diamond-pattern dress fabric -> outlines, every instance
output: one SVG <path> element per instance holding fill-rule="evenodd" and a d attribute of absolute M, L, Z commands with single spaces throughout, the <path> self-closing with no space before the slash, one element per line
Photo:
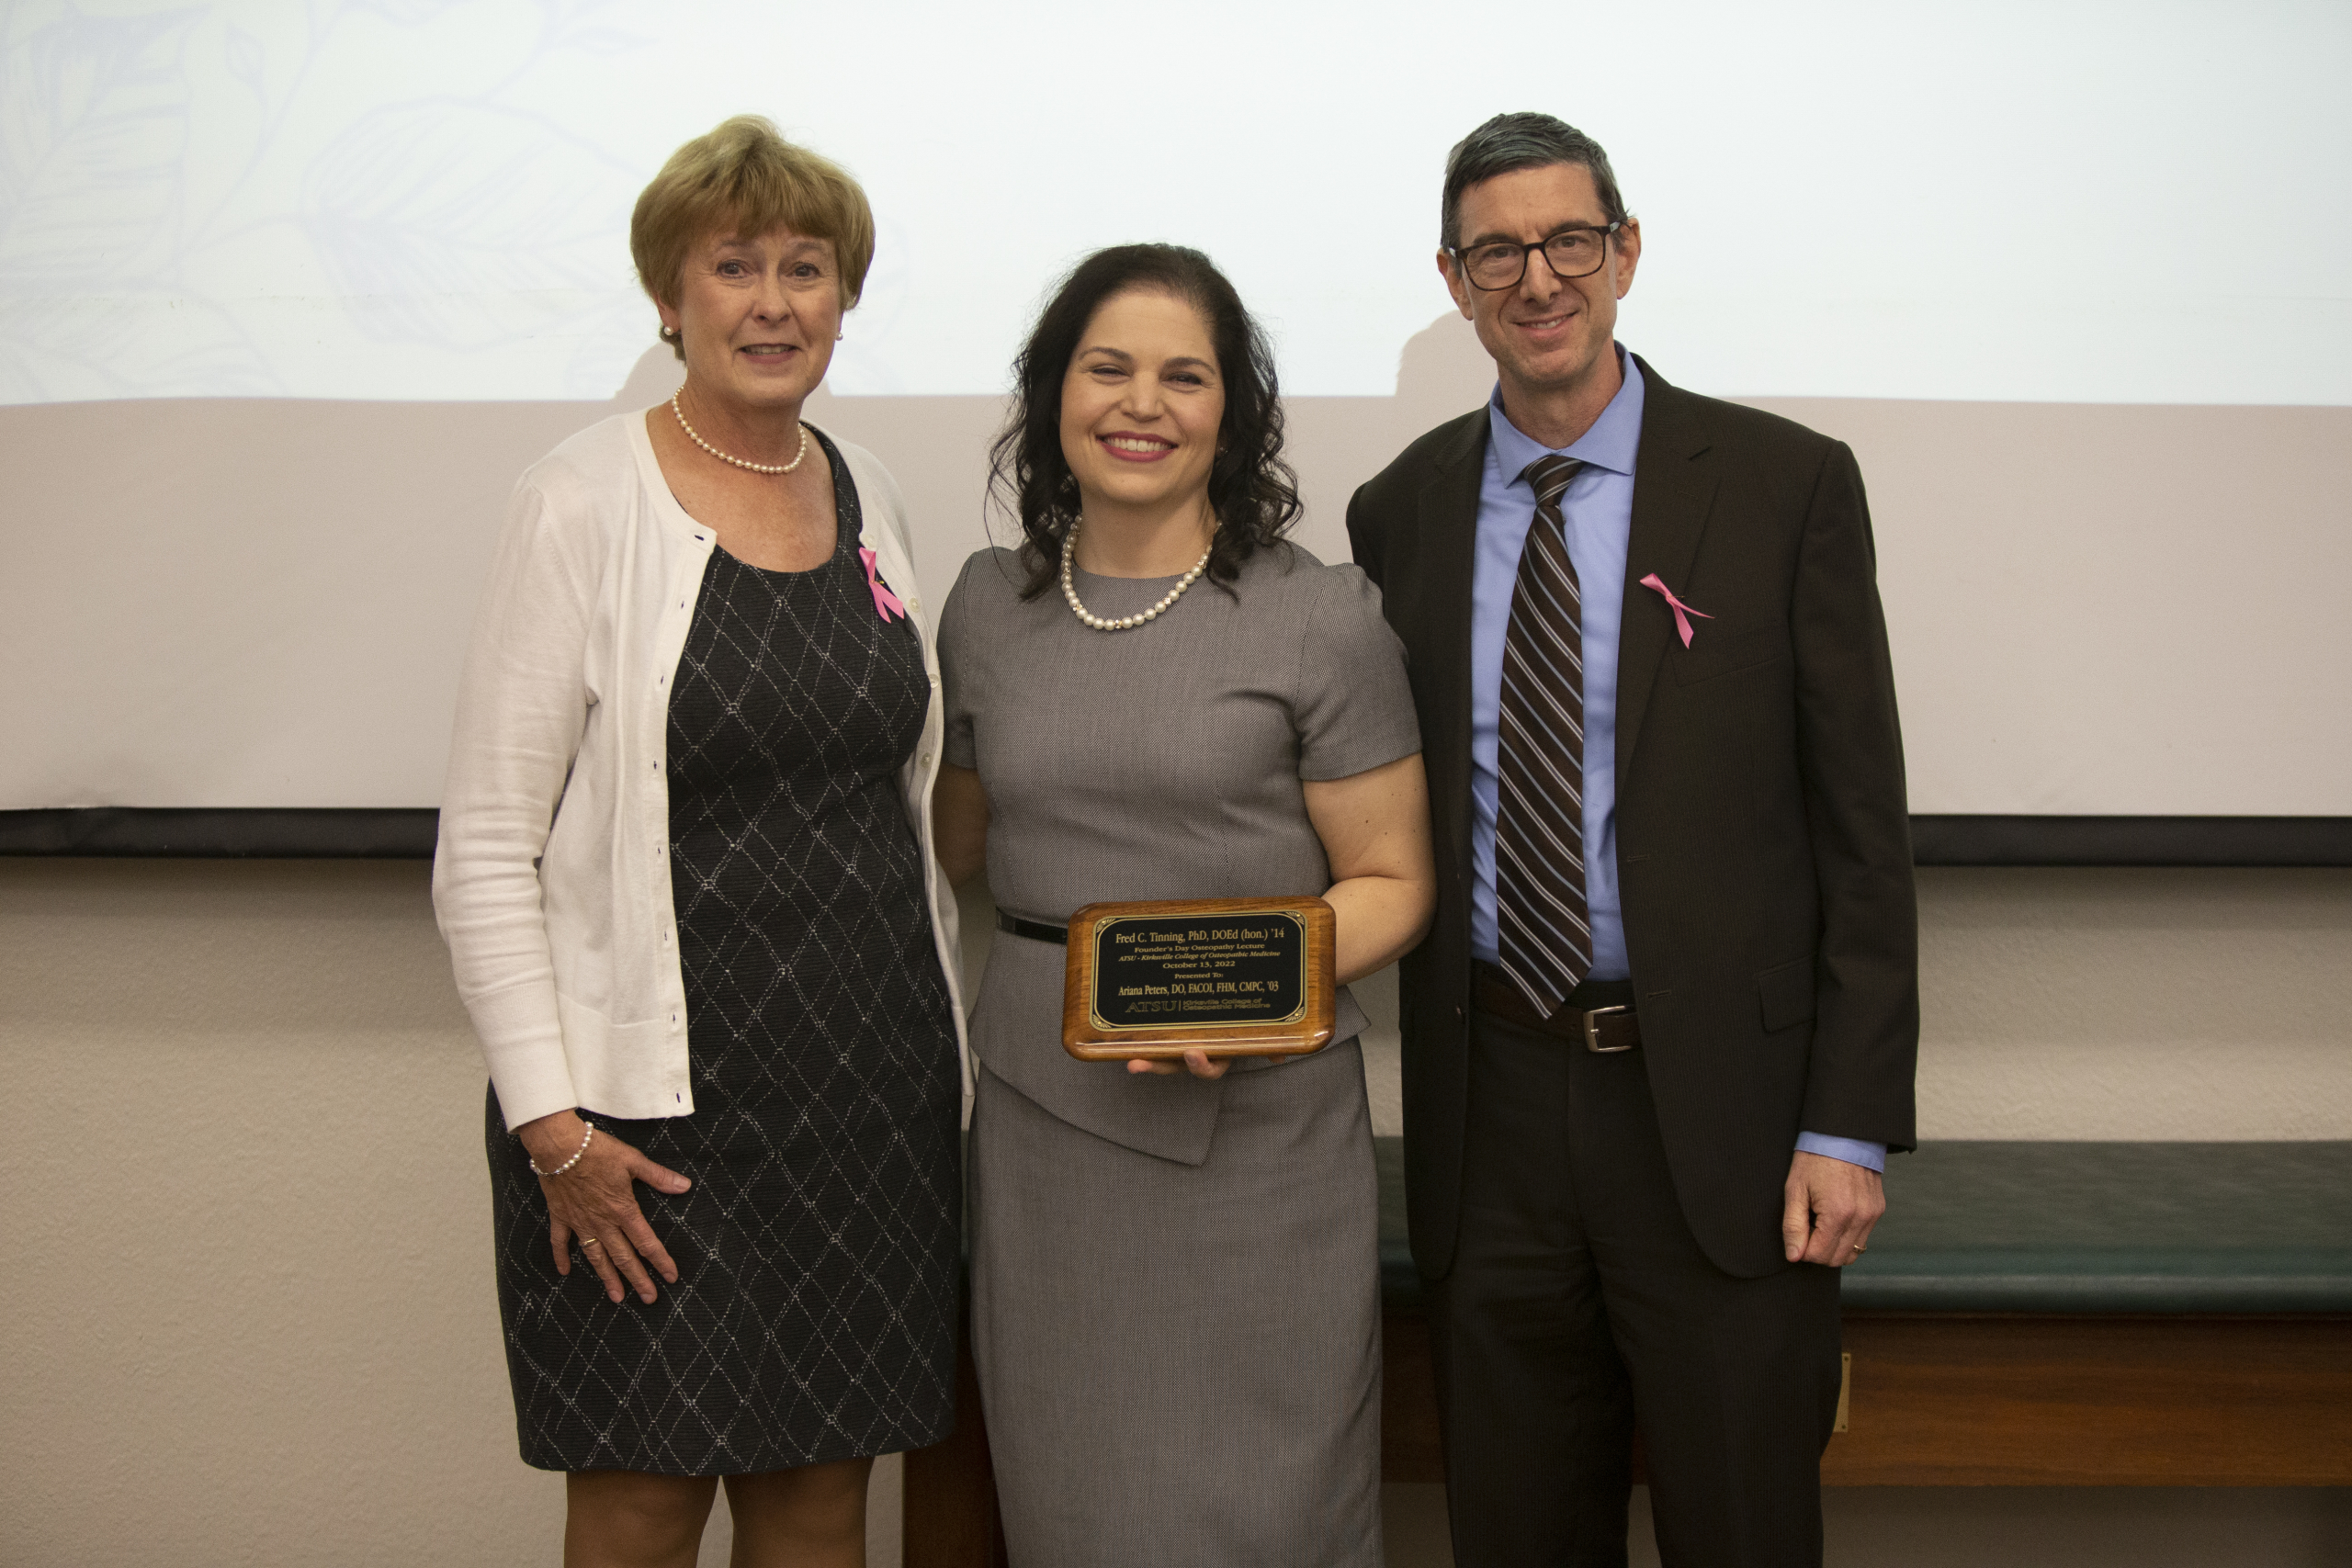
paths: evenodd
<path fill-rule="evenodd" d="M 595 1122 L 695 1183 L 677 1199 L 638 1187 L 639 1202 L 682 1271 L 653 1305 L 610 1303 L 577 1253 L 568 1279 L 553 1271 L 544 1197 L 492 1098 L 487 1133 L 494 1187 L 499 1292 L 524 1460 L 545 1470 L 620 1469 L 681 1475 L 748 1473 L 928 1446 L 952 1430 L 961 1213 L 957 1046 L 924 897 L 922 859 L 896 774 L 919 740 L 932 691 L 911 624 L 882 621 L 858 564 L 856 491 L 829 442 L 838 504 L 835 553 L 811 572 L 770 572 L 713 552 L 673 689 L 668 735 L 671 847 L 695 1110 L 675 1119 Z"/>

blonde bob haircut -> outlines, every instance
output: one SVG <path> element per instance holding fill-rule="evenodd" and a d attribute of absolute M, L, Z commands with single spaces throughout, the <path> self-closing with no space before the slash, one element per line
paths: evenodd
<path fill-rule="evenodd" d="M 712 235 L 755 237 L 777 227 L 832 242 L 840 275 L 844 311 L 856 304 L 871 262 L 875 242 L 874 218 L 863 189 L 833 162 L 786 141 L 764 116 L 737 116 L 678 148 L 638 198 L 631 221 L 630 247 L 640 282 L 650 297 L 674 309 L 680 298 L 685 260 L 694 247 Z M 672 344 L 683 360 L 683 344 Z"/>

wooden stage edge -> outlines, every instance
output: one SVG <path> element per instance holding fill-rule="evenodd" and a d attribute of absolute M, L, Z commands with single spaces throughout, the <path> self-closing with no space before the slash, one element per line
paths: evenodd
<path fill-rule="evenodd" d="M 1821 1469 L 1825 1486 L 2109 1486 L 2226 1487 L 2352 1486 L 2352 1315 L 2188 1316 L 1849 1313 L 1843 1340 L 1850 1359 L 1847 1429 L 1830 1439 Z M 904 1502 L 905 1568 L 1003 1568 L 1007 1562 L 985 1428 L 967 1347 L 959 1368 L 958 1429 L 948 1442 L 907 1455 Z M 1401 1483 L 1440 1483 L 1443 1476 L 1426 1320 L 1394 1314 L 1385 1320 L 1384 1480 Z"/>
<path fill-rule="evenodd" d="M 1850 1358 L 1848 1430 L 1833 1438 L 1822 1460 L 1825 1486 L 2352 1486 L 2352 1316 L 2103 1316 L 1855 1313 L 1845 1318 L 1844 1345 Z M 1438 1482 L 1442 1476 L 1425 1321 L 1393 1316 L 1386 1321 L 1384 1476 L 1393 1482 Z"/>

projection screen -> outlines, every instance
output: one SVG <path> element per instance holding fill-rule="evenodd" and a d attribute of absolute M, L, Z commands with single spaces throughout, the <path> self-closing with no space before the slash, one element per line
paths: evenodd
<path fill-rule="evenodd" d="M 1546 108 L 1604 141 L 1646 240 L 1619 335 L 1673 383 L 1778 411 L 1852 443 L 1871 488 L 1917 813 L 2302 816 L 2352 815 L 2351 647 L 2337 604 L 2352 575 L 2352 194 L 2340 163 L 2352 140 L 2352 8 L 2323 4 L 1548 6 L 1540 12 L 1215 0 L 1125 14 L 1094 6 L 385 0 L 194 5 L 17 0 L 0 26 L 0 807 L 429 807 L 437 801 L 457 667 L 481 574 L 514 475 L 567 434 L 665 398 L 679 374 L 629 270 L 628 208 L 670 150 L 732 112 L 762 112 L 860 177 L 880 220 L 874 274 L 810 418 L 880 456 L 914 503 L 920 575 L 936 593 L 987 536 L 982 468 L 1015 346 L 1045 288 L 1090 248 L 1140 238 L 1194 243 L 1220 261 L 1276 337 L 1312 550 L 1343 558 L 1345 498 L 1416 434 L 1481 401 L 1492 375 L 1434 271 L 1439 178 L 1449 144 L 1498 108 Z"/>

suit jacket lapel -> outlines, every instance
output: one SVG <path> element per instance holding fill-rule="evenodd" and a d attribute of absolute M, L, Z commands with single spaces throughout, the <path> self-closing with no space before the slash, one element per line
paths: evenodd
<path fill-rule="evenodd" d="M 1471 661 L 1476 527 L 1483 459 L 1488 432 L 1487 410 L 1457 421 L 1436 454 L 1419 495 L 1417 558 L 1429 573 L 1426 650 L 1430 657 L 1430 691 L 1444 697 L 1436 714 L 1423 712 L 1425 752 L 1447 774 L 1442 784 L 1433 779 L 1431 787 L 1450 793 L 1458 785 L 1462 808 L 1444 817 L 1464 866 L 1468 865 L 1468 784 L 1471 761 Z"/>
<path fill-rule="evenodd" d="M 1674 633 L 1671 609 L 1656 591 L 1641 586 L 1641 580 L 1653 572 L 1679 594 L 1687 587 L 1691 565 L 1711 509 L 1719 477 L 1706 457 L 1711 443 L 1698 414 L 1697 400 L 1671 387 L 1636 355 L 1645 383 L 1643 427 L 1638 446 L 1622 618 L 1614 770 L 1621 799 L 1649 702 Z"/>

